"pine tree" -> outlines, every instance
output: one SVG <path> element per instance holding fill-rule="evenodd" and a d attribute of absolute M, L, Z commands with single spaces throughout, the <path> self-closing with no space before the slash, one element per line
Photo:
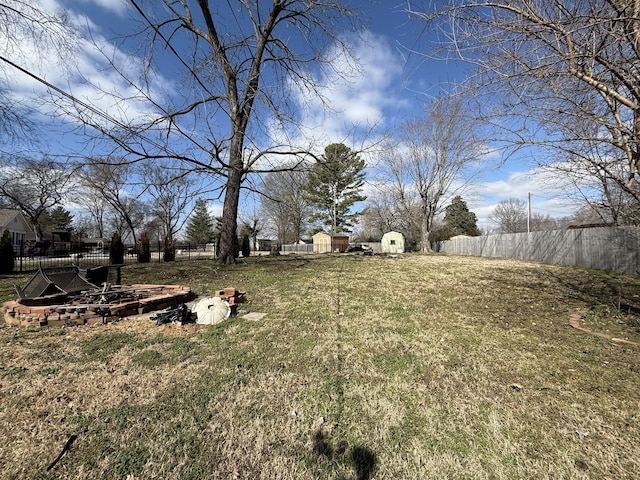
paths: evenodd
<path fill-rule="evenodd" d="M 307 183 L 305 187 L 307 200 L 315 210 L 312 219 L 330 228 L 332 234 L 343 231 L 348 233 L 353 219 L 361 212 L 351 212 L 353 205 L 366 199 L 361 193 L 365 176 L 364 169 L 366 164 L 357 154 L 343 144 L 331 144 L 325 148 L 325 152 L 321 160 L 314 164 L 308 176 Z"/>
<path fill-rule="evenodd" d="M 72 225 L 74 217 L 69 211 L 60 206 L 58 206 L 49 212 L 49 216 L 53 227 L 58 230 L 63 230 L 70 231 L 73 229 Z"/>
<path fill-rule="evenodd" d="M 124 245 L 121 238 L 120 234 L 118 232 L 114 232 L 111 240 L 109 257 L 112 264 L 124 264 Z"/>
<path fill-rule="evenodd" d="M 165 237 L 164 241 L 163 250 L 163 262 L 171 262 L 175 261 L 176 251 L 176 244 L 170 231 Z"/>
<path fill-rule="evenodd" d="M 213 224 L 212 219 L 208 212 L 206 200 L 200 198 L 196 200 L 193 212 L 186 227 L 187 240 L 191 243 L 198 245 L 204 245 L 210 242 L 214 239 Z"/>
<path fill-rule="evenodd" d="M 444 221 L 449 230 L 451 236 L 459 235 L 480 236 L 481 233 L 477 226 L 477 218 L 475 213 L 469 211 L 466 203 L 461 196 L 456 196 L 450 205 L 446 207 L 446 212 Z"/>
<path fill-rule="evenodd" d="M 137 247 L 137 258 L 139 263 L 150 263 L 151 259 L 150 242 L 147 232 L 143 232 L 140 237 Z"/>

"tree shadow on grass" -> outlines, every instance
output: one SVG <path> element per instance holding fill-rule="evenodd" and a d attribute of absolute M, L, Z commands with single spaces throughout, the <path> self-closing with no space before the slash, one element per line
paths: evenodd
<path fill-rule="evenodd" d="M 346 440 L 341 440 L 335 449 L 329 441 L 329 437 L 334 428 L 341 423 L 344 408 L 345 394 L 344 355 L 342 339 L 343 333 L 338 315 L 336 325 L 336 344 L 337 353 L 336 372 L 338 380 L 335 385 L 337 402 L 335 415 L 336 422 L 326 423 L 323 417 L 312 434 L 311 443 L 312 452 L 317 456 L 321 456 L 332 462 L 352 467 L 354 472 L 351 477 L 337 475 L 336 480 L 369 480 L 375 471 L 378 463 L 377 455 L 371 450 L 364 446 L 350 446 Z M 340 300 L 338 296 L 336 308 L 336 313 L 340 314 Z"/>
<path fill-rule="evenodd" d="M 355 480 L 369 480 L 377 467 L 377 455 L 367 447 L 360 446 L 350 447 L 346 441 L 341 441 L 335 450 L 327 440 L 327 436 L 320 427 L 314 433 L 312 437 L 312 449 L 313 453 L 319 456 L 323 456 L 330 460 L 336 461 L 340 463 L 352 466 L 355 472 Z M 336 480 L 347 480 L 348 477 L 340 476 Z"/>

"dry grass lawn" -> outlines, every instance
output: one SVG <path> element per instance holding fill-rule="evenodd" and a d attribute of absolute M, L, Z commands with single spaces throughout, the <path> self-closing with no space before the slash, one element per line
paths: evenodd
<path fill-rule="evenodd" d="M 168 325 L 159 327 L 145 318 L 92 327 L 27 329 L 0 325 L 0 479 L 203 478 L 240 479 L 392 479 L 637 478 L 640 471 L 640 279 L 616 274 L 504 260 L 441 256 L 407 255 L 397 258 L 346 256 L 256 258 L 230 267 L 202 261 L 124 267 L 123 283 L 189 284 L 199 295 L 230 286 L 246 291 L 250 302 L 239 313 L 266 312 L 263 321 L 232 319 L 213 327 Z M 29 276 L 0 277 L 0 302 L 13 299 L 12 283 L 23 283 Z M 568 326 L 575 315 L 591 334 Z"/>

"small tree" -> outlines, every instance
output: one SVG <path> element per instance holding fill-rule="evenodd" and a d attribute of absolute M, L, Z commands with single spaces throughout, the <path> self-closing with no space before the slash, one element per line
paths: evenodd
<path fill-rule="evenodd" d="M 3 234 L 0 238 L 0 273 L 10 273 L 13 271 L 15 264 L 15 255 L 12 244 L 10 233 L 8 230 L 5 230 Z"/>
<path fill-rule="evenodd" d="M 186 229 L 187 240 L 196 245 L 203 245 L 203 250 L 205 244 L 210 242 L 214 239 L 213 224 L 212 219 L 207 208 L 207 203 L 205 199 L 200 198 L 196 200 L 193 212 L 187 224 Z"/>
<path fill-rule="evenodd" d="M 475 213 L 469 211 L 466 203 L 461 196 L 455 196 L 450 205 L 446 207 L 445 211 L 446 211 L 444 220 L 451 233 L 451 236 L 459 235 L 480 236 L 481 233 L 477 226 L 477 218 Z"/>
<path fill-rule="evenodd" d="M 366 196 L 361 195 L 365 177 L 364 169 L 366 165 L 364 160 L 348 147 L 343 144 L 331 144 L 325 148 L 325 152 L 321 160 L 314 164 L 308 176 L 305 188 L 309 203 L 316 211 L 312 218 L 329 227 L 332 234 L 343 231 L 348 232 L 353 220 L 360 212 L 351 212 L 352 207 L 355 203 L 366 200 Z"/>
<path fill-rule="evenodd" d="M 114 232 L 111 240 L 110 247 L 110 252 L 109 256 L 111 264 L 120 264 L 124 263 L 124 245 L 121 238 L 120 234 L 118 232 Z"/>
<path fill-rule="evenodd" d="M 149 263 L 151 259 L 150 243 L 149 238 L 146 232 L 142 232 L 141 236 L 137 245 L 137 258 L 139 263 Z"/>
<path fill-rule="evenodd" d="M 249 236 L 246 232 L 242 234 L 241 247 L 242 256 L 246 258 L 250 256 L 251 249 L 250 246 L 250 238 Z"/>

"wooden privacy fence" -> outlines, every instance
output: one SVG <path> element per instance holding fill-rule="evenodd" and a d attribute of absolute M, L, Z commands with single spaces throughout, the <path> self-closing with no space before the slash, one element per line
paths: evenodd
<path fill-rule="evenodd" d="M 604 227 L 596 228 L 573 229 L 510 234 L 500 234 L 456 239 L 439 242 L 435 245 L 435 250 L 443 253 L 489 257 L 511 258 L 560 265 L 565 265 L 615 271 L 633 275 L 640 275 L 640 227 Z"/>

